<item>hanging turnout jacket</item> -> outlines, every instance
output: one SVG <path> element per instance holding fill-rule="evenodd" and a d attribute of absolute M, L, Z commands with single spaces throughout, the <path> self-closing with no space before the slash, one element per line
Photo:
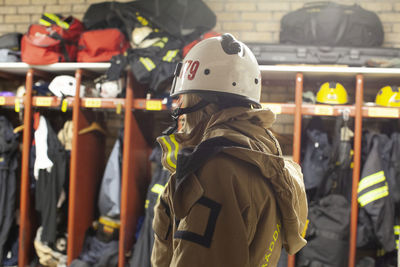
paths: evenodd
<path fill-rule="evenodd" d="M 17 153 L 18 149 L 18 144 L 17 137 L 13 132 L 13 128 L 10 122 L 4 116 L 0 116 L 0 263 L 3 258 L 3 247 L 5 244 L 9 235 L 10 230 L 14 222 L 15 207 L 17 187 L 16 173 L 18 165 Z"/>
<path fill-rule="evenodd" d="M 366 132 L 365 137 L 367 142 L 368 154 L 362 169 L 361 176 L 358 186 L 358 202 L 360 206 L 360 220 L 366 217 L 367 222 L 361 220 L 361 223 L 368 224 L 368 220 L 370 222 L 373 230 L 373 234 L 376 238 L 380 245 L 385 251 L 390 252 L 395 249 L 395 241 L 393 232 L 394 226 L 394 211 L 392 202 L 389 196 L 389 188 L 382 162 L 381 154 L 381 150 L 383 146 L 388 140 L 387 136 L 374 133 Z M 358 232 L 358 243 L 359 245 L 368 241 L 362 241 L 368 233 Z M 366 216 L 361 214 L 366 212 Z"/>
<path fill-rule="evenodd" d="M 395 209 L 396 211 L 400 209 L 400 148 L 400 132 L 393 132 L 391 135 L 389 140 L 384 140 L 381 147 L 382 151 L 381 153 L 383 168 L 385 172 L 385 176 L 386 176 L 389 187 L 389 192 L 390 192 L 389 196 L 394 204 L 396 208 Z"/>
<path fill-rule="evenodd" d="M 289 254 L 294 254 L 307 243 L 301 236 L 307 216 L 307 201 L 301 171 L 297 164 L 283 158 L 278 142 L 269 130 L 275 119 L 274 114 L 269 110 L 249 109 L 241 107 L 233 107 L 217 112 L 207 121 L 200 122 L 189 134 L 174 134 L 181 148 L 177 158 L 177 168 L 171 177 L 155 208 L 155 217 L 153 223 L 155 238 L 151 261 L 153 267 L 172 266 L 176 267 L 217 266 L 243 267 L 258 266 L 276 266 L 283 245 Z M 173 171 L 168 164 L 167 150 L 163 147 L 163 165 Z"/>

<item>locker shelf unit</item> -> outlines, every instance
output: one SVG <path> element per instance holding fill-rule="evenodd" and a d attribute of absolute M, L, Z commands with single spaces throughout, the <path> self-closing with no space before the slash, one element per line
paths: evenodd
<path fill-rule="evenodd" d="M 160 100 L 149 100 L 145 98 L 144 90 L 136 81 L 129 71 L 127 77 L 126 99 L 78 98 L 79 94 L 66 100 L 68 108 L 72 109 L 74 130 L 71 157 L 70 186 L 68 224 L 68 246 L 67 251 L 68 263 L 77 258 L 82 248 L 85 231 L 93 223 L 96 198 L 95 194 L 101 178 L 104 161 L 104 139 L 93 133 L 78 135 L 79 130 L 88 126 L 91 113 L 96 109 L 114 109 L 118 112 L 124 111 L 124 139 L 121 190 L 121 223 L 119 247 L 119 267 L 124 267 L 126 257 L 133 245 L 137 219 L 143 210 L 144 189 L 149 181 L 149 167 L 148 156 L 151 148 L 146 140 L 145 128 L 153 123 L 150 117 L 142 117 L 141 110 L 154 112 L 167 110 L 167 105 Z M 293 159 L 300 163 L 301 124 L 303 115 L 328 116 L 340 116 L 344 110 L 348 110 L 350 116 L 355 118 L 353 185 L 350 246 L 348 267 L 355 267 L 357 212 L 357 188 L 360 171 L 360 164 L 362 119 L 367 117 L 380 118 L 400 118 L 400 108 L 390 108 L 363 106 L 363 95 L 364 83 L 386 79 L 400 81 L 400 69 L 391 69 L 297 66 L 261 66 L 263 80 L 275 80 L 294 81 L 295 103 L 263 103 L 263 107 L 268 107 L 278 114 L 289 114 L 294 116 L 293 149 Z M 25 77 L 26 93 L 22 99 L 14 97 L 0 97 L 0 106 L 15 107 L 17 102 L 24 111 L 23 152 L 21 166 L 21 178 L 19 267 L 27 266 L 33 252 L 34 223 L 31 219 L 34 212 L 29 191 L 29 153 L 31 142 L 32 110 L 36 107 L 60 108 L 61 100 L 55 97 L 41 97 L 32 95 L 32 86 L 35 77 L 51 77 L 61 74 L 75 75 L 78 89 L 83 77 L 90 77 L 93 73 L 102 74 L 108 69 L 110 63 L 60 63 L 44 66 L 30 66 L 24 63 L 0 63 L 0 77 Z M 305 79 L 345 79 L 355 82 L 355 105 L 337 105 L 339 106 L 302 104 L 302 96 Z M 294 257 L 289 257 L 289 267 L 294 267 Z"/>
<path fill-rule="evenodd" d="M 77 83 L 77 96 L 66 98 L 67 108 L 72 108 L 73 136 L 70 164 L 69 206 L 68 215 L 68 235 L 67 252 L 68 264 L 74 259 L 78 257 L 82 247 L 86 230 L 91 225 L 94 218 L 97 200 L 96 194 L 99 186 L 104 168 L 104 137 L 93 132 L 79 135 L 79 130 L 89 126 L 94 109 L 115 109 L 117 113 L 126 108 L 124 121 L 125 137 L 123 159 L 122 188 L 121 209 L 120 252 L 119 266 L 124 266 L 125 256 L 132 246 L 136 222 L 143 206 L 139 196 L 144 195 L 139 191 L 140 185 L 145 183 L 138 180 L 148 175 L 148 167 L 147 160 L 149 153 L 149 148 L 143 137 L 133 114 L 133 109 L 163 108 L 162 104 L 144 100 L 134 102 L 132 86 L 128 86 L 125 99 L 79 98 L 79 89 L 83 77 L 104 74 L 109 67 L 110 63 L 59 63 L 43 66 L 30 66 L 24 63 L 1 63 L 0 68 L 0 75 L 7 78 L 20 77 L 25 77 L 26 92 L 24 98 L 6 97 L 0 97 L 0 106 L 19 107 L 23 109 L 24 115 L 23 149 L 21 169 L 19 266 L 27 266 L 32 257 L 33 249 L 33 238 L 36 225 L 34 208 L 29 187 L 29 153 L 31 145 L 33 109 L 37 107 L 55 109 L 60 108 L 61 99 L 54 97 L 32 96 L 32 88 L 35 78 L 42 77 L 49 80 L 57 75 L 66 74 L 75 76 Z M 130 75 L 130 81 L 134 80 Z"/>
<path fill-rule="evenodd" d="M 400 69 L 388 68 L 361 68 L 339 67 L 296 66 L 260 66 L 263 79 L 295 80 L 295 103 L 263 103 L 263 107 L 270 107 L 276 114 L 294 114 L 293 149 L 293 160 L 300 163 L 301 124 L 303 115 L 324 116 L 342 116 L 343 111 L 348 110 L 349 116 L 354 117 L 354 156 L 351 209 L 349 258 L 348 267 L 354 267 L 356 262 L 356 245 L 357 223 L 358 208 L 357 195 L 357 189 L 360 175 L 361 153 L 362 122 L 363 118 L 385 118 L 400 119 L 400 108 L 395 108 L 371 106 L 364 105 L 364 84 L 369 82 L 386 81 L 396 81 L 398 85 L 400 82 Z M 303 83 L 305 79 L 335 80 L 339 82 L 344 79 L 351 79 L 355 84 L 355 101 L 354 105 L 338 105 L 302 104 Z M 288 267 L 295 267 L 295 256 L 289 256 L 288 263 Z"/>

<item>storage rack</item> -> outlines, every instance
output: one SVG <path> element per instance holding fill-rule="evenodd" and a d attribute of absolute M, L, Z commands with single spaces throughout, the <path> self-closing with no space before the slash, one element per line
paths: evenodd
<path fill-rule="evenodd" d="M 125 266 L 125 259 L 133 244 L 136 222 L 143 208 L 140 189 L 149 181 L 149 172 L 148 157 L 150 149 L 136 115 L 136 110 L 167 111 L 167 106 L 160 100 L 149 100 L 145 98 L 143 90 L 129 71 L 127 75 L 127 89 L 125 99 L 80 98 L 79 93 L 73 98 L 67 98 L 68 106 L 73 112 L 73 139 L 71 159 L 70 186 L 68 224 L 68 246 L 67 251 L 68 263 L 77 258 L 82 248 L 85 231 L 92 224 L 95 204 L 95 189 L 101 178 L 99 156 L 104 148 L 104 141 L 95 134 L 78 135 L 79 130 L 89 125 L 85 114 L 91 109 L 125 109 L 124 126 L 124 138 L 121 191 L 121 222 L 119 246 L 119 267 Z M 387 79 L 397 79 L 400 83 L 400 69 L 297 66 L 260 66 L 263 79 L 295 81 L 295 103 L 263 103 L 263 107 L 268 107 L 278 114 L 290 114 L 294 116 L 293 151 L 293 160 L 300 163 L 301 124 L 303 115 L 328 116 L 340 116 L 344 110 L 349 110 L 349 116 L 354 117 L 354 157 L 349 260 L 349 267 L 355 267 L 357 216 L 358 211 L 357 188 L 360 173 L 362 118 L 391 118 L 398 119 L 400 115 L 400 108 L 391 108 L 363 106 L 363 91 L 365 82 Z M 62 74 L 74 74 L 77 80 L 77 93 L 83 76 L 95 73 L 103 73 L 109 68 L 109 63 L 60 63 L 44 66 L 31 66 L 24 63 L 0 63 L 0 77 L 11 78 L 25 76 L 26 84 L 26 93 L 23 99 L 15 97 L 0 97 L 0 106 L 14 106 L 22 104 L 24 115 L 23 150 L 21 168 L 21 182 L 19 267 L 27 266 L 33 247 L 32 242 L 33 226 L 30 220 L 33 212 L 29 194 L 29 158 L 32 118 L 32 108 L 37 106 L 46 107 L 59 107 L 61 101 L 55 97 L 36 97 L 31 95 L 34 75 L 43 76 Z M 322 79 L 328 77 L 342 78 L 355 80 L 355 105 L 315 105 L 302 103 L 303 84 L 305 78 Z M 295 259 L 290 255 L 288 266 L 293 267 Z"/>
<path fill-rule="evenodd" d="M 390 80 L 396 79 L 400 83 L 400 69 L 388 68 L 361 68 L 339 67 L 291 66 L 260 66 L 263 79 L 272 79 L 295 80 L 295 104 L 284 104 L 280 103 L 264 104 L 264 107 L 270 105 L 275 113 L 290 114 L 294 114 L 293 153 L 293 160 L 300 163 L 301 126 L 302 119 L 302 115 L 325 116 L 340 116 L 344 110 L 349 110 L 349 116 L 354 117 L 354 144 L 352 193 L 351 206 L 350 237 L 349 258 L 348 267 L 354 267 L 356 258 L 356 245 L 357 223 L 358 209 L 357 190 L 360 174 L 361 154 L 362 118 L 391 118 L 396 119 L 400 118 L 400 108 L 378 107 L 363 106 L 364 82 L 381 80 L 385 79 Z M 344 78 L 349 78 L 354 79 L 355 85 L 355 105 L 338 105 L 302 104 L 303 83 L 305 77 L 322 79 L 328 77 L 330 81 L 334 77 L 339 81 Z M 288 263 L 288 267 L 295 267 L 295 256 L 289 256 Z"/>

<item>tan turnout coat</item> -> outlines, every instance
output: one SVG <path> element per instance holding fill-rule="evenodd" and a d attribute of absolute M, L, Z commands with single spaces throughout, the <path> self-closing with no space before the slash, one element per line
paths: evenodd
<path fill-rule="evenodd" d="M 217 150 L 209 149 L 204 151 L 214 151 L 201 162 L 196 158 L 179 170 L 180 156 L 178 156 L 178 171 L 171 164 L 170 144 L 159 140 L 164 152 L 162 162 L 173 173 L 155 208 L 155 217 L 153 223 L 155 238 L 151 261 L 153 267 L 239 267 L 276 266 L 280 256 L 282 246 L 291 254 L 295 253 L 307 243 L 301 236 L 307 216 L 307 204 L 301 170 L 297 164 L 283 158 L 278 142 L 269 130 L 276 117 L 269 109 L 249 109 L 237 107 L 223 110 L 213 115 L 209 121 L 201 123 L 189 134 L 176 134 L 169 138 L 175 138 L 180 148 L 195 148 L 198 144 L 221 138 L 236 145 L 223 144 Z M 181 157 L 187 158 L 190 153 Z M 196 164 L 201 166 L 192 169 Z"/>

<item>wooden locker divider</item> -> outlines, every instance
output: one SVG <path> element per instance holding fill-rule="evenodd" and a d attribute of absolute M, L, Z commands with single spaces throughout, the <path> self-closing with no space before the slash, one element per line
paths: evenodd
<path fill-rule="evenodd" d="M 135 97 L 133 89 L 138 85 L 130 70 L 127 71 L 127 79 L 124 128 L 124 142 L 123 151 L 121 201 L 121 212 L 120 219 L 121 221 L 119 247 L 119 260 L 118 267 L 125 267 L 125 257 L 130 251 L 134 242 L 137 221 L 144 206 L 143 200 L 141 199 L 142 193 L 139 188 L 140 180 L 147 177 L 149 149 L 133 113 L 133 102 Z"/>
<path fill-rule="evenodd" d="M 360 175 L 361 155 L 362 124 L 362 117 L 363 95 L 363 75 L 359 74 L 356 77 L 356 101 L 355 122 L 354 139 L 353 176 L 352 187 L 351 210 L 350 233 L 349 260 L 348 267 L 355 267 L 356 251 L 356 247 L 358 208 L 358 202 L 357 198 L 358 194 L 358 184 Z"/>
<path fill-rule="evenodd" d="M 72 116 L 73 124 L 73 133 L 70 168 L 70 177 L 68 221 L 68 230 L 67 261 L 68 265 L 76 258 L 78 257 L 82 249 L 86 230 L 90 227 L 94 219 L 97 201 L 97 195 L 102 176 L 102 172 L 104 169 L 104 159 L 105 143 L 104 136 L 96 132 L 92 132 L 81 135 L 78 134 L 80 130 L 88 126 L 92 122 L 88 121 L 89 111 L 82 108 L 82 102 L 79 96 L 80 87 L 83 73 L 82 69 L 77 69 L 75 73 L 76 83 L 76 91 L 73 104 L 73 112 Z"/>
<path fill-rule="evenodd" d="M 18 267 L 25 267 L 28 263 L 31 253 L 33 232 L 32 227 L 32 209 L 30 192 L 29 162 L 30 155 L 31 139 L 32 129 L 31 131 L 32 121 L 32 91 L 34 71 L 33 69 L 28 69 L 26 76 L 26 92 L 24 98 L 24 119 L 23 142 L 21 172 L 20 210 L 20 217 L 19 240 L 18 263 Z"/>
<path fill-rule="evenodd" d="M 301 134 L 302 112 L 302 103 L 303 81 L 303 73 L 297 73 L 295 83 L 295 103 L 294 122 L 293 145 L 293 159 L 296 163 L 300 164 L 300 159 L 301 139 Z M 288 267 L 295 267 L 295 255 L 288 255 Z"/>

